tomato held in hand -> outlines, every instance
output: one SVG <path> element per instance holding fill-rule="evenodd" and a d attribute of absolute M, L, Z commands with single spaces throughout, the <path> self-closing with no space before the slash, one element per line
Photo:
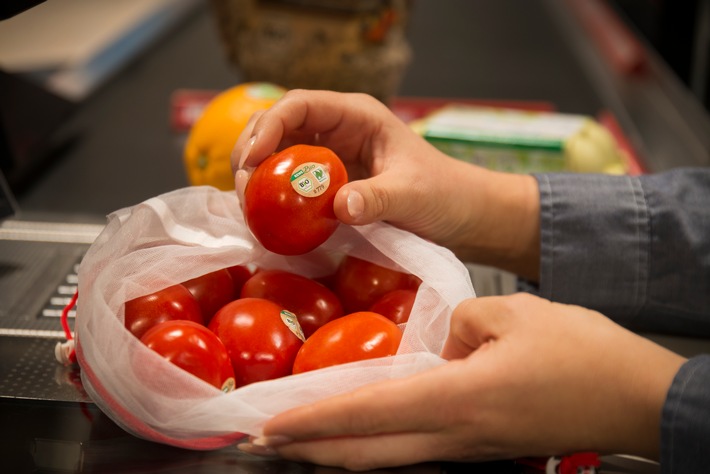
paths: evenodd
<path fill-rule="evenodd" d="M 291 374 L 294 359 L 303 342 L 303 338 L 295 316 L 273 302 L 259 298 L 241 298 L 230 303 L 217 312 L 208 326 L 224 343 L 230 356 L 234 370 L 237 387 L 260 381 L 274 379 Z"/>
<path fill-rule="evenodd" d="M 347 255 L 341 262 L 335 276 L 334 290 L 343 305 L 345 312 L 367 311 L 376 301 L 387 293 L 397 289 L 417 289 L 421 282 L 416 276 L 381 266 L 371 262 Z"/>
<path fill-rule="evenodd" d="M 228 393 L 235 388 L 234 374 L 230 358 L 224 345 L 214 333 L 205 327 L 192 321 L 176 320 L 163 322 L 153 327 L 144 334 L 141 340 L 146 346 L 158 353 L 170 362 L 221 390 Z"/>
<path fill-rule="evenodd" d="M 346 169 L 338 157 L 328 148 L 306 145 L 295 145 L 269 157 L 256 168 L 246 186 L 244 198 L 244 210 L 245 220 L 254 237 L 268 250 L 281 255 L 300 255 L 313 250 L 326 241 L 335 231 L 339 223 L 334 213 L 333 204 L 337 190 L 348 181 Z"/>
<path fill-rule="evenodd" d="M 157 292 L 130 300 L 125 303 L 125 317 L 124 326 L 139 339 L 144 335 L 147 330 L 159 323 L 170 320 L 188 320 L 204 324 L 201 310 L 198 303 L 188 289 L 181 285 L 173 285 Z"/>
<path fill-rule="evenodd" d="M 241 297 L 254 297 L 267 299 L 275 302 L 282 307 L 295 314 L 306 338 L 310 337 L 314 331 L 326 323 L 343 315 L 342 306 L 337 296 L 330 290 L 321 284 L 304 276 L 281 270 L 262 270 L 249 279 L 242 288 Z"/>
<path fill-rule="evenodd" d="M 349 314 L 325 324 L 319 329 L 303 344 L 296 357 L 292 372 L 296 374 L 344 363 L 389 356 L 396 354 L 403 334 L 396 324 L 383 316 L 372 312 L 365 311 Z"/>
<path fill-rule="evenodd" d="M 370 311 L 380 314 L 397 324 L 407 323 L 415 302 L 417 291 L 408 289 L 399 289 L 387 293 L 380 298 L 370 307 Z"/>
<path fill-rule="evenodd" d="M 234 286 L 232 278 L 227 269 L 220 269 L 200 276 L 182 283 L 192 294 L 195 298 L 200 306 L 205 324 L 208 324 L 211 319 L 216 312 L 228 303 L 239 297 L 234 291 Z"/>

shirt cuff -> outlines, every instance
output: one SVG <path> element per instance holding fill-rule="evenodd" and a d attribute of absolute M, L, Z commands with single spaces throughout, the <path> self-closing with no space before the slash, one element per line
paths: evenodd
<path fill-rule="evenodd" d="M 650 225 L 649 211 L 641 184 L 637 177 L 562 173 L 536 175 L 539 186 L 541 210 L 541 227 L 540 296 L 555 301 L 579 305 L 600 311 L 622 324 L 631 324 L 646 300 L 646 291 L 649 275 Z"/>
<path fill-rule="evenodd" d="M 682 366 L 676 375 L 670 388 L 662 411 L 660 463 L 663 474 L 690 474 L 710 472 L 710 355 L 701 355 L 690 359 Z"/>

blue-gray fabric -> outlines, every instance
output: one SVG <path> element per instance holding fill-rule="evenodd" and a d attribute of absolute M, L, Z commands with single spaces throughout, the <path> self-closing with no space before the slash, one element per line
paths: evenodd
<path fill-rule="evenodd" d="M 660 458 L 663 473 L 683 474 L 706 473 L 710 471 L 710 396 L 709 392 L 710 376 L 710 355 L 705 354 L 691 358 L 684 364 L 676 375 L 667 396 L 662 415 L 661 428 L 661 449 Z"/>
<path fill-rule="evenodd" d="M 538 294 L 553 301 L 576 304 L 597 310 L 630 329 L 699 337 L 710 337 L 710 168 L 688 168 L 641 176 L 614 176 L 586 174 L 537 174 L 541 201 L 541 261 Z M 710 472 L 710 355 L 691 358 L 677 374 L 667 397 L 662 416 L 661 437 L 661 464 L 663 473 L 683 473 Z"/>

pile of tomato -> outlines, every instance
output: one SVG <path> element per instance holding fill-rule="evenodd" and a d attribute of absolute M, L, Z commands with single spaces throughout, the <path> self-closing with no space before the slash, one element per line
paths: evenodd
<path fill-rule="evenodd" d="M 351 256 L 344 256 L 333 274 L 325 278 L 315 279 L 278 269 L 264 269 L 241 265 L 223 268 L 125 303 L 125 326 L 136 337 L 167 360 L 225 392 L 249 384 L 349 362 L 395 355 L 402 337 L 400 325 L 407 322 L 420 281 L 417 277 Z"/>

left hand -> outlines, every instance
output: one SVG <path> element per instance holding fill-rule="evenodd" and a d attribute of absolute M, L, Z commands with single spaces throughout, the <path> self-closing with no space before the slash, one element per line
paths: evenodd
<path fill-rule="evenodd" d="M 361 470 L 439 460 L 485 460 L 554 455 L 585 451 L 634 454 L 653 458 L 658 456 L 661 412 L 666 393 L 683 358 L 619 326 L 600 314 L 580 307 L 553 303 L 527 294 L 470 299 L 457 306 L 452 316 L 451 330 L 442 355 L 451 362 L 412 377 L 373 384 L 347 394 L 337 396 L 279 414 L 265 424 L 262 436 L 239 448 L 257 454 L 277 454 L 285 458 Z"/>
<path fill-rule="evenodd" d="M 238 139 L 233 151 L 236 191 L 241 203 L 251 171 L 274 152 L 297 143 L 318 145 L 332 149 L 346 166 L 350 181 L 340 188 L 334 199 L 333 210 L 338 219 L 347 225 L 363 225 L 378 221 L 384 221 L 452 250 L 462 260 L 495 266 L 536 281 L 539 275 L 539 191 L 536 179 L 528 175 L 497 172 L 457 160 L 442 153 L 414 131 L 381 102 L 365 94 L 318 91 L 291 90 L 268 110 L 254 114 Z"/>

